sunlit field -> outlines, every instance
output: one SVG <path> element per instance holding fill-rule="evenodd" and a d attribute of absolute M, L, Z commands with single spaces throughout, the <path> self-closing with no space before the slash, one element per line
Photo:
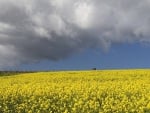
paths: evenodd
<path fill-rule="evenodd" d="M 100 71 L 77 71 L 55 72 L 42 72 L 34 73 L 20 74 L 9 76 L 0 76 L 0 113 L 150 113 L 150 70 L 104 70 Z"/>

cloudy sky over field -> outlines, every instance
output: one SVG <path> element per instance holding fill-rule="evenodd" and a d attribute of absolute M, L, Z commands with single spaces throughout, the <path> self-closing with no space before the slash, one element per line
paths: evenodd
<path fill-rule="evenodd" d="M 0 0 L 0 68 L 7 67 L 16 66 L 20 65 L 25 68 L 27 67 L 39 69 L 45 69 L 42 67 L 46 67 L 50 66 L 49 69 L 53 68 L 61 68 L 59 69 L 67 68 L 71 68 L 71 69 L 79 67 L 84 68 L 96 67 L 105 68 L 113 68 L 146 67 L 150 67 L 150 62 L 148 62 L 150 55 L 150 46 L 150 0 Z"/>

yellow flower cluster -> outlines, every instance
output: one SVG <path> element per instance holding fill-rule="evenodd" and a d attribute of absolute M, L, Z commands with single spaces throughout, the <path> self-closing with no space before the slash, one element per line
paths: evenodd
<path fill-rule="evenodd" d="M 43 72 L 28 74 L 30 73 L 17 75 L 9 76 L 4 76 L 0 77 L 0 113 L 150 113 L 150 70 L 103 70 L 99 71 L 84 71 L 50 72 Z"/>

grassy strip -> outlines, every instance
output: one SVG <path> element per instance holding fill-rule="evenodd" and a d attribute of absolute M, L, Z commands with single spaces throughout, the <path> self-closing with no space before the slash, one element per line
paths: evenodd
<path fill-rule="evenodd" d="M 0 76 L 10 76 L 24 73 L 35 73 L 32 71 L 0 71 Z"/>

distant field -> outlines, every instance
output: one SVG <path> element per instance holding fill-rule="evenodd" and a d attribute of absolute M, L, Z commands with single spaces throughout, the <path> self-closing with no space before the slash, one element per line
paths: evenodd
<path fill-rule="evenodd" d="M 9 76 L 0 76 L 0 113 L 150 113 L 150 70 L 104 70 L 102 71 L 83 71 L 49 72 L 42 72 L 34 73 L 20 74 Z"/>
<path fill-rule="evenodd" d="M 0 76 L 10 76 L 19 74 L 28 73 L 34 73 L 36 71 L 0 71 Z"/>

